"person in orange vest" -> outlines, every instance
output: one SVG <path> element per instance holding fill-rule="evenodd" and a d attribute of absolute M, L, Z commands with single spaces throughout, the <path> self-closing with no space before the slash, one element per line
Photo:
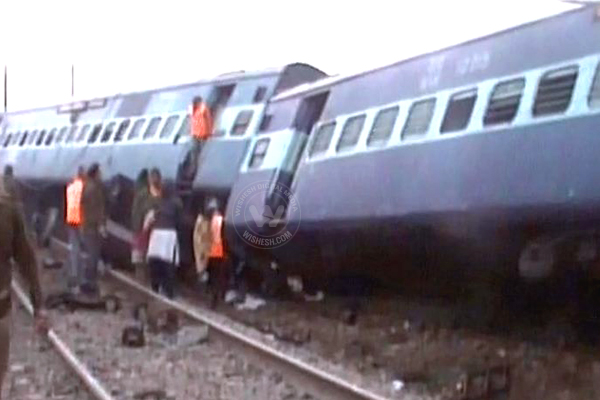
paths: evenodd
<path fill-rule="evenodd" d="M 191 115 L 191 136 L 198 142 L 202 142 L 208 139 L 212 135 L 213 129 L 213 120 L 212 113 L 208 105 L 203 101 L 202 97 L 198 96 L 192 100 Z"/>
<path fill-rule="evenodd" d="M 83 245 L 83 239 L 81 230 L 82 218 L 82 212 L 81 201 L 83 192 L 85 173 L 84 168 L 80 166 L 76 175 L 72 181 L 67 185 L 66 192 L 66 210 L 65 221 L 68 229 L 69 247 L 70 258 L 67 283 L 69 291 L 76 292 L 81 284 L 82 266 L 82 261 L 81 248 Z"/>
<path fill-rule="evenodd" d="M 223 225 L 224 219 L 218 207 L 218 203 L 216 199 L 212 199 L 209 203 L 207 210 L 210 220 L 210 245 L 208 257 L 208 265 L 210 284 L 212 288 L 212 301 L 211 305 L 214 309 L 218 302 L 223 300 L 227 289 L 228 279 L 228 270 L 227 259 L 225 253 L 223 235 Z"/>

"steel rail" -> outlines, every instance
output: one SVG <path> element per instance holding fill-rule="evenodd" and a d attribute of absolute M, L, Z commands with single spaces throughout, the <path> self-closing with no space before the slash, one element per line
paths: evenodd
<path fill-rule="evenodd" d="M 88 389 L 95 399 L 100 400 L 115 400 L 96 378 L 90 372 L 87 368 L 74 354 L 53 330 L 49 329 L 47 336 L 50 342 L 63 359 L 77 375 Z M 14 281 L 12 283 L 12 289 L 19 301 L 31 316 L 34 314 L 32 305 L 21 287 Z"/>
<path fill-rule="evenodd" d="M 218 321 L 214 318 L 202 312 L 199 308 L 182 301 L 173 301 L 155 293 L 129 277 L 117 271 L 109 270 L 107 274 L 125 285 L 136 290 L 177 311 L 196 321 L 203 323 L 222 340 L 240 349 L 244 355 L 249 356 L 256 366 L 265 366 L 272 370 L 280 372 L 286 381 L 319 398 L 330 400 L 385 400 L 386 398 L 366 390 L 298 359 L 285 354 L 268 345 L 247 336 Z"/>

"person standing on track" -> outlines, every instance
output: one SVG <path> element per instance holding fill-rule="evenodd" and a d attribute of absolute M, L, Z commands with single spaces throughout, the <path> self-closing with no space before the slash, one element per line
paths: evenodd
<path fill-rule="evenodd" d="M 85 246 L 88 254 L 87 263 L 84 275 L 84 282 L 81 287 L 81 291 L 84 296 L 88 296 L 94 299 L 98 298 L 100 294 L 98 284 L 98 267 L 101 253 L 102 237 L 106 237 L 106 215 L 105 211 L 106 203 L 105 191 L 101 179 L 101 173 L 98 163 L 93 163 L 88 170 L 87 176 L 82 195 L 82 231 Z"/>
<path fill-rule="evenodd" d="M 69 252 L 70 258 L 67 283 L 69 292 L 76 294 L 81 284 L 82 266 L 82 260 L 81 249 L 83 245 L 83 239 L 81 230 L 82 218 L 81 202 L 84 186 L 85 172 L 83 166 L 80 166 L 76 175 L 73 180 L 66 188 L 66 204 L 65 221 L 68 229 L 69 247 Z"/>
<path fill-rule="evenodd" d="M 12 259 L 16 262 L 20 272 L 29 285 L 31 301 L 34 309 L 35 323 L 37 330 L 42 333 L 47 331 L 48 325 L 46 314 L 41 310 L 42 296 L 35 256 L 26 234 L 22 217 L 14 200 L 7 192 L 3 180 L 0 184 L 0 234 L 0 399 L 2 395 L 2 384 L 8 365 L 10 330 L 10 325 L 12 265 Z"/>
<path fill-rule="evenodd" d="M 155 212 L 148 247 L 147 256 L 147 260 L 150 272 L 152 289 L 158 293 L 162 290 L 167 297 L 172 299 L 175 294 L 176 269 L 179 265 L 180 259 L 180 249 L 178 237 L 178 233 L 181 228 L 183 206 L 179 198 L 175 195 L 174 191 L 164 186 L 162 192 L 162 198 L 158 207 Z"/>
<path fill-rule="evenodd" d="M 208 215 L 210 216 L 210 244 L 208 265 L 210 281 L 212 289 L 212 296 L 211 305 L 214 309 L 218 303 L 224 299 L 228 283 L 228 273 L 229 271 L 224 249 L 223 234 L 223 224 L 224 220 L 223 216 L 219 210 L 217 199 L 212 199 L 207 208 Z"/>
<path fill-rule="evenodd" d="M 147 278 L 145 260 L 145 255 L 147 244 L 147 238 L 144 232 L 143 225 L 145 214 L 145 208 L 150 195 L 149 190 L 149 174 L 147 169 L 143 169 L 137 177 L 136 184 L 132 207 L 131 224 L 131 228 L 134 233 L 134 241 L 132 247 L 131 261 L 135 268 L 136 277 L 142 282 L 147 283 Z"/>

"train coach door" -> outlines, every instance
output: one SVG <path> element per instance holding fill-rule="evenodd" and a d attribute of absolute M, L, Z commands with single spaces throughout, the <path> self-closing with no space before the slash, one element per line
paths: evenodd
<path fill-rule="evenodd" d="M 284 188 L 291 191 L 294 178 L 302 156 L 306 147 L 311 132 L 314 126 L 320 118 L 328 98 L 329 92 L 324 92 L 304 99 L 298 109 L 293 125 L 293 135 L 286 154 L 274 177 L 274 184 L 271 185 L 271 192 L 267 199 L 267 204 L 270 210 L 278 210 L 277 215 L 285 215 L 287 209 L 289 197 L 281 194 L 277 187 Z"/>

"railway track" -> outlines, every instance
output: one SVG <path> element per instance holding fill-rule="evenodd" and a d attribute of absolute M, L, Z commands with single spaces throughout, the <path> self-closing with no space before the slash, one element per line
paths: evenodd
<path fill-rule="evenodd" d="M 287 381 L 311 394 L 317 398 L 327 400 L 384 400 L 384 397 L 364 389 L 327 372 L 318 369 L 306 363 L 245 335 L 233 329 L 191 305 L 181 301 L 173 301 L 158 295 L 122 273 L 110 269 L 109 275 L 122 284 L 157 301 L 170 308 L 177 311 L 194 320 L 202 323 L 209 327 L 212 333 L 229 345 L 239 349 L 245 356 L 250 358 L 254 363 L 271 370 L 279 371 Z"/>
<path fill-rule="evenodd" d="M 80 360 L 75 354 L 52 328 L 48 333 L 47 338 L 53 347 L 70 368 L 77 376 L 89 391 L 93 398 L 99 400 L 114 400 L 110 393 L 92 374 L 86 366 Z M 16 296 L 19 302 L 28 313 L 33 317 L 33 308 L 22 288 L 15 282 L 13 282 L 12 289 Z"/>
<path fill-rule="evenodd" d="M 135 293 L 165 309 L 173 310 L 186 319 L 207 327 L 210 338 L 223 344 L 223 348 L 234 354 L 240 355 L 252 365 L 266 371 L 275 371 L 286 384 L 298 389 L 297 391 L 310 399 L 339 400 L 343 399 L 356 400 L 382 400 L 386 397 L 363 388 L 336 375 L 318 368 L 300 359 L 233 328 L 220 316 L 195 306 L 184 300 L 172 301 L 156 294 L 124 274 L 110 269 L 106 275 L 114 282 L 126 290 L 120 292 L 129 296 Z M 102 379 L 95 378 L 82 360 L 81 362 L 55 332 L 50 332 L 50 338 L 54 345 L 64 353 L 63 357 L 93 394 L 99 399 L 116 399 L 121 397 L 111 397 L 111 392 L 115 392 L 114 386 L 101 383 Z M 53 242 L 64 249 L 65 244 L 55 239 Z M 22 291 L 17 297 L 22 298 Z M 112 390 L 106 388 L 111 386 Z"/>

